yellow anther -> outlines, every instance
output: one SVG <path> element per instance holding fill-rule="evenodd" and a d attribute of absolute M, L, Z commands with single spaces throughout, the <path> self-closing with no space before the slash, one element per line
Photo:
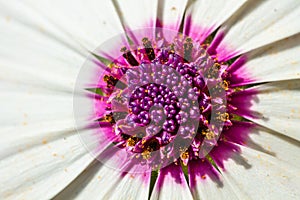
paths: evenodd
<path fill-rule="evenodd" d="M 135 146 L 136 142 L 134 139 L 130 138 L 127 140 L 127 145 L 130 146 Z"/>
<path fill-rule="evenodd" d="M 142 155 L 144 159 L 148 159 L 152 156 L 151 155 L 150 151 L 146 150 L 142 152 Z"/>
<path fill-rule="evenodd" d="M 224 80 L 222 84 L 222 88 L 226 90 L 230 89 L 228 88 L 229 84 L 229 82 L 225 80 Z"/>
<path fill-rule="evenodd" d="M 219 116 L 221 121 L 225 121 L 224 122 L 229 120 L 229 114 L 227 113 L 221 113 L 223 114 L 219 114 L 221 115 Z"/>
<path fill-rule="evenodd" d="M 188 159 L 189 157 L 189 156 L 188 152 L 183 152 L 180 156 L 182 160 Z"/>
<path fill-rule="evenodd" d="M 215 138 L 215 136 L 214 132 L 208 129 L 206 131 L 202 131 L 202 135 L 204 135 L 206 139 L 210 140 L 214 138 Z"/>

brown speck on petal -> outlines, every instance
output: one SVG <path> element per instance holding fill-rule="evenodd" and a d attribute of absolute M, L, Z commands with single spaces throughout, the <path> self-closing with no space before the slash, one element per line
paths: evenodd
<path fill-rule="evenodd" d="M 6 18 L 5 18 L 7 22 L 10 22 L 11 21 L 11 17 L 10 16 L 6 16 Z"/>

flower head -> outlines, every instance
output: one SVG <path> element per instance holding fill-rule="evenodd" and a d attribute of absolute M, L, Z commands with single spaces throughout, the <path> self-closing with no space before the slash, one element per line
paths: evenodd
<path fill-rule="evenodd" d="M 299 194 L 299 138 L 297 133 L 299 118 L 299 41 L 300 26 L 296 19 L 300 13 L 298 0 L 277 1 L 213 0 L 209 1 L 199 0 L 192 2 L 181 0 L 143 1 L 139 0 L 119 1 L 75 1 L 16 1 L 2 2 L 0 7 L 2 18 L 0 22 L 1 46 L 0 60 L 1 72 L 3 124 L 3 135 L 0 166 L 2 180 L 1 197 L 7 199 L 177 199 L 211 199 L 234 198 L 239 199 L 282 198 L 295 199 Z"/>

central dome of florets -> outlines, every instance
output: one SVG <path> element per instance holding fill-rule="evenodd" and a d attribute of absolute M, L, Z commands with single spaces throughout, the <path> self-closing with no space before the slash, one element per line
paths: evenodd
<path fill-rule="evenodd" d="M 125 47 L 121 49 L 122 57 L 110 65 L 109 73 L 104 73 L 101 80 L 106 84 L 106 92 L 109 96 L 105 103 L 106 107 L 106 114 L 99 120 L 100 126 L 109 123 L 111 127 L 113 136 L 112 143 L 116 146 L 126 151 L 131 162 L 135 164 L 148 165 L 151 169 L 163 167 L 173 162 L 181 163 L 185 165 L 191 160 L 204 158 L 217 143 L 224 125 L 230 126 L 230 117 L 226 110 L 227 87 L 224 78 L 226 66 L 216 62 L 208 55 L 203 47 L 190 38 L 180 35 L 169 42 L 162 40 L 152 40 L 145 38 L 141 39 L 142 44 L 130 50 Z"/>

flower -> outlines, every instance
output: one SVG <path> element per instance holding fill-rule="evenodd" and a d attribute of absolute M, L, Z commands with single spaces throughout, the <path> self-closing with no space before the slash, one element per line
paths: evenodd
<path fill-rule="evenodd" d="M 243 0 L 177 1 L 143 1 L 139 0 L 117 1 L 13 1 L 1 1 L 0 37 L 1 95 L 1 159 L 0 163 L 1 183 L 0 196 L 4 199 L 210 199 L 234 198 L 239 199 L 296 199 L 299 195 L 299 137 L 297 133 L 299 118 L 299 57 L 300 26 L 296 19 L 300 13 L 298 0 L 247 1 Z M 156 82 L 142 82 L 163 71 L 166 79 L 161 76 L 156 77 L 158 81 L 168 81 L 176 89 L 161 86 Z M 165 145 L 180 145 L 171 149 L 169 156 L 165 154 L 152 155 Z M 114 104 L 125 98 L 126 115 L 118 115 L 123 103 Z M 212 144 L 210 149 L 202 154 L 199 147 L 203 144 Z M 207 120 L 213 113 L 217 122 L 213 128 Z M 132 87 L 132 97 L 126 99 L 125 87 Z M 138 152 L 139 159 L 125 156 Z M 158 108 L 151 110 L 151 101 L 157 103 Z M 178 98 L 185 88 L 187 95 L 182 99 Z M 169 139 L 181 135 L 179 142 Z M 211 105 L 219 105 L 214 113 Z M 114 112 L 110 112 L 109 106 L 115 106 Z M 140 134 L 136 129 L 146 127 Z M 128 122 L 143 124 L 138 126 Z M 172 107 L 173 103 L 181 108 Z M 182 143 L 185 136 L 187 143 Z M 144 147 L 137 144 L 144 143 Z"/>

